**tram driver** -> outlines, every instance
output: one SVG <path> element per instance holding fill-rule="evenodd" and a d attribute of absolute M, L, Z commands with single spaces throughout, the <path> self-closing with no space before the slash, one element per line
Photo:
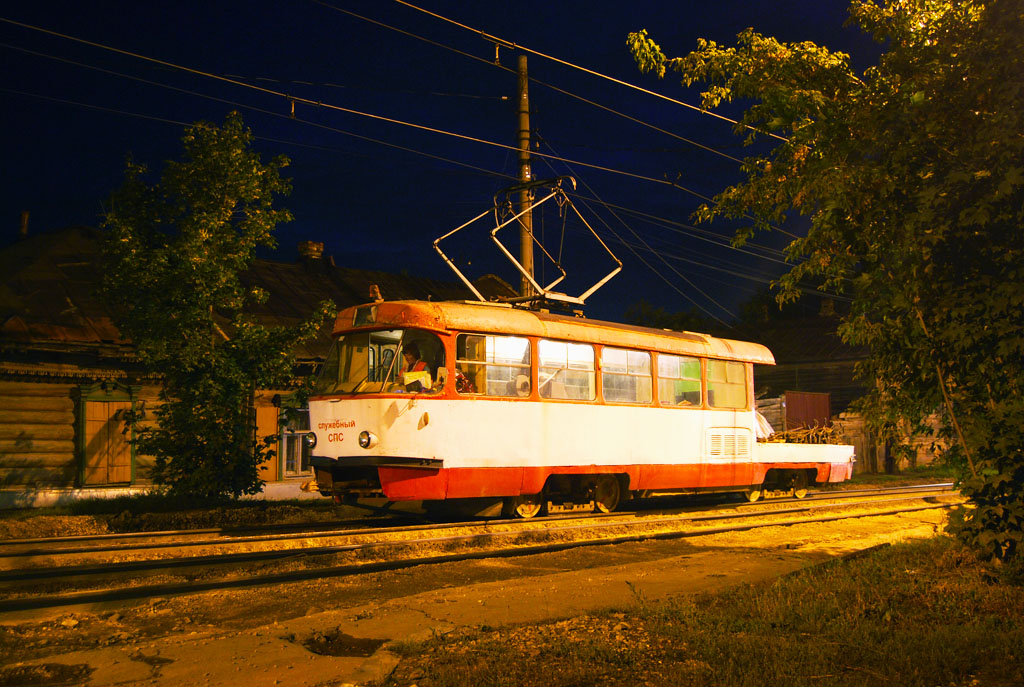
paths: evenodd
<path fill-rule="evenodd" d="M 404 366 L 399 372 L 399 378 L 405 385 L 406 391 L 413 392 L 425 391 L 431 389 L 430 370 L 426 363 L 420 359 L 420 353 L 418 345 L 414 342 L 409 342 L 403 346 L 402 355 Z"/>

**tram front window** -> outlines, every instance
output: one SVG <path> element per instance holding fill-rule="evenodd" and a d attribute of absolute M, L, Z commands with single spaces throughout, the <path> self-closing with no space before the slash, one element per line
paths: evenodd
<path fill-rule="evenodd" d="M 436 383 L 438 370 L 444 366 L 444 349 L 438 337 L 428 332 L 398 329 L 367 332 L 355 332 L 344 335 L 336 340 L 329 353 L 314 388 L 314 394 L 322 395 L 335 394 L 400 393 L 412 391 L 431 393 L 440 389 L 440 385 Z M 402 352 L 417 351 L 412 370 L 401 354 Z M 407 378 L 415 377 L 416 382 L 402 383 L 403 372 Z"/>

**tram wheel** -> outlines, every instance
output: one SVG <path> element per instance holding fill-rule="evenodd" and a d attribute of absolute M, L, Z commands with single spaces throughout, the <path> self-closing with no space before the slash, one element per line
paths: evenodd
<path fill-rule="evenodd" d="M 532 518 L 541 513 L 544 505 L 543 495 L 537 494 L 531 495 L 522 495 L 515 497 L 510 497 L 505 500 L 505 505 L 504 509 L 506 517 L 516 517 L 524 519 Z"/>
<path fill-rule="evenodd" d="M 615 510 L 619 504 L 621 497 L 621 487 L 618 479 L 613 476 L 603 476 L 597 480 L 593 490 L 594 494 L 595 510 L 604 513 L 609 513 Z"/>
<path fill-rule="evenodd" d="M 803 499 L 808 493 L 808 477 L 805 471 L 799 470 L 794 475 L 791 484 L 794 498 Z"/>
<path fill-rule="evenodd" d="M 763 490 L 760 488 L 753 488 L 746 490 L 745 495 L 747 501 L 752 503 L 760 500 L 763 494 Z"/>

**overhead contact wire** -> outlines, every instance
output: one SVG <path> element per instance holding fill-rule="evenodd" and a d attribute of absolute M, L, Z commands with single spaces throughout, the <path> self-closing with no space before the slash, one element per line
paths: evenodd
<path fill-rule="evenodd" d="M 561 88 L 529 76 L 529 81 L 615 115 L 737 163 L 742 164 L 743 160 L 621 112 Z M 336 11 L 424 42 L 435 47 L 450 51 L 489 66 L 498 68 L 510 73 L 516 73 L 514 69 L 459 49 L 394 26 L 336 6 L 322 0 L 310 0 L 315 3 Z M 710 203 L 716 203 L 713 199 L 670 181 L 645 178 L 648 180 L 667 183 Z M 460 23 L 411 5 L 408 6 L 475 33 L 484 33 Z M 532 52 L 516 44 L 494 38 L 494 40 L 508 47 L 521 49 Z M 800 237 L 780 227 L 773 227 L 774 230 L 795 239 Z M 731 122 L 736 123 L 733 119 L 723 118 Z M 534 153 L 540 157 L 544 154 Z M 679 103 L 691 107 L 685 103 Z"/>
<path fill-rule="evenodd" d="M 482 30 L 474 28 L 447 17 L 422 8 L 404 0 L 393 0 L 397 3 L 463 29 L 480 35 L 484 40 L 513 49 L 517 49 L 617 84 L 698 112 L 772 137 L 788 143 L 787 138 L 768 132 L 764 132 L 730 118 L 650 90 L 593 70 L 489 34 Z"/>
<path fill-rule="evenodd" d="M 680 289 L 643 258 L 628 242 L 624 241 L 605 219 L 592 210 L 586 200 L 582 200 L 589 209 L 622 245 L 626 246 L 640 261 L 674 290 L 707 315 L 724 326 L 729 326 L 726 322 L 699 303 L 691 296 Z M 625 222 L 610 209 L 614 218 L 630 231 L 636 239 L 640 241 L 649 252 L 658 257 L 671 270 L 687 284 L 701 295 L 732 317 L 736 317 L 733 313 L 699 288 L 672 266 Z M 585 180 L 580 179 L 581 183 L 593 194 L 597 195 Z M 567 164 L 570 173 L 579 178 L 571 166 Z M 545 142 L 548 147 L 554 150 L 550 143 Z M 558 172 L 552 166 L 552 171 Z"/>
<path fill-rule="evenodd" d="M 0 46 L 114 76 L 245 109 L 279 118 L 286 119 L 366 141 L 481 172 L 487 175 L 515 180 L 515 176 L 498 172 L 423 151 L 374 138 L 274 111 L 187 89 L 55 56 L 0 42 Z M 185 126 L 189 123 L 78 102 L 37 94 L 12 90 L 13 93 L 72 105 Z M 334 150 L 330 148 L 258 136 L 257 138 L 303 147 Z"/>
<path fill-rule="evenodd" d="M 577 100 L 591 106 L 676 139 L 711 153 L 741 164 L 743 160 L 647 122 L 554 85 L 529 76 L 531 82 Z M 457 54 L 512 74 L 517 72 L 512 68 L 406 30 L 331 4 L 322 0 L 310 0 L 315 3 L 366 22 L 424 42 L 428 44 Z"/>
<path fill-rule="evenodd" d="M 518 147 L 486 140 L 480 138 L 352 109 L 285 93 L 253 84 L 132 52 L 2 17 L 0 21 L 112 52 L 166 67 L 209 78 L 285 99 L 292 102 L 343 112 L 385 122 L 506 150 L 518 152 Z M 666 180 L 586 162 L 569 160 L 533 151 L 532 155 L 578 165 L 597 170 L 650 182 L 669 185 L 711 202 L 710 198 L 676 183 Z"/>

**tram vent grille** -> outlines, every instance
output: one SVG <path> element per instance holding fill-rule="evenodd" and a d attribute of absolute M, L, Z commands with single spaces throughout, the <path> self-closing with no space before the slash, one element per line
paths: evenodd
<path fill-rule="evenodd" d="M 717 430 L 710 433 L 709 455 L 713 457 L 724 457 L 728 456 L 747 457 L 751 454 L 750 436 L 749 432 L 723 431 Z"/>

